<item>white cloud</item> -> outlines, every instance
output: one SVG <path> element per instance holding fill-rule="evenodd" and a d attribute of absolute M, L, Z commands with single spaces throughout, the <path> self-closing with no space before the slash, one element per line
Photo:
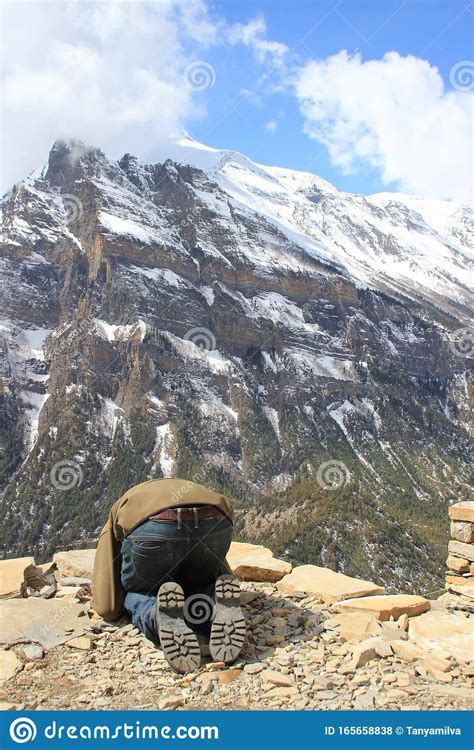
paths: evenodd
<path fill-rule="evenodd" d="M 187 58 L 184 47 L 189 40 L 201 43 L 212 41 L 212 25 L 200 0 L 185 2 L 185 14 L 180 13 L 183 5 L 179 0 L 160 0 L 151 3 L 115 2 L 73 3 L 53 1 L 46 3 L 8 3 L 4 5 L 3 23 L 12 34 L 5 34 L 3 89 L 4 126 L 3 131 L 3 182 L 5 186 L 24 176 L 42 160 L 57 137 L 78 137 L 90 144 L 102 147 L 117 155 L 135 147 L 143 155 L 163 136 L 180 129 L 183 120 L 197 112 L 197 105 L 183 79 L 183 71 Z M 188 31 L 194 13 L 193 40 Z"/>
<path fill-rule="evenodd" d="M 235 23 L 228 31 L 227 38 L 231 44 L 243 44 L 251 49 L 257 61 L 261 63 L 265 62 L 270 63 L 273 67 L 278 68 L 283 65 L 283 61 L 289 50 L 288 46 L 280 42 L 265 39 L 266 29 L 266 24 L 263 15 L 258 15 L 246 24 Z"/>
<path fill-rule="evenodd" d="M 213 67 L 206 62 L 210 47 L 244 45 L 266 67 L 273 67 L 273 60 L 281 55 L 283 45 L 265 41 L 265 24 L 261 16 L 247 25 L 230 25 L 223 18 L 210 14 L 205 0 L 94 0 L 51 0 L 47 2 L 4 2 L 2 11 L 4 32 L 3 63 L 3 145 L 2 188 L 6 189 L 42 163 L 55 139 L 73 137 L 104 149 L 110 156 L 120 156 L 127 150 L 142 158 L 153 158 L 154 147 L 171 134 L 181 132 L 191 119 L 206 113 L 206 97 L 196 85 L 194 89 L 183 74 L 193 61 L 203 61 L 212 73 Z"/>
<path fill-rule="evenodd" d="M 396 182 L 402 191 L 469 202 L 472 189 L 472 116 L 473 94 L 460 91 L 445 91 L 443 81 L 437 69 L 424 60 L 410 55 L 402 58 L 397 52 L 387 52 L 382 59 L 363 62 L 359 54 L 349 55 L 345 50 L 322 61 L 311 61 L 298 71 L 294 79 L 295 90 L 304 119 L 304 129 L 309 137 L 326 145 L 334 165 L 349 173 L 368 166 L 379 169 L 384 183 Z"/>
<path fill-rule="evenodd" d="M 264 126 L 267 131 L 271 133 L 275 133 L 278 127 L 278 124 L 276 120 L 272 119 L 272 120 L 267 121 Z"/>

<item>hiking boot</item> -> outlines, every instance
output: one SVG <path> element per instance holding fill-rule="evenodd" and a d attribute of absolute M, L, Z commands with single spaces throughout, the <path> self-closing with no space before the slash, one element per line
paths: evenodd
<path fill-rule="evenodd" d="M 242 649 L 246 633 L 246 624 L 240 606 L 240 587 L 237 578 L 232 575 L 221 575 L 216 581 L 215 587 L 216 609 L 211 629 L 210 644 L 210 652 L 214 661 L 219 661 L 230 663 L 237 659 Z"/>
<path fill-rule="evenodd" d="M 168 582 L 161 585 L 157 597 L 156 613 L 155 617 L 156 627 L 164 654 L 169 664 L 176 672 L 183 673 L 195 671 L 201 665 L 201 653 L 198 640 L 195 634 L 188 626 L 183 618 L 184 592 L 180 585 L 174 582 Z"/>

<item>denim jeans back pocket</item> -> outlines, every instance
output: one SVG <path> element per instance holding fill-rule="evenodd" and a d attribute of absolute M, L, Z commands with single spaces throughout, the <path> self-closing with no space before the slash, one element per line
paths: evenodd
<path fill-rule="evenodd" d="M 156 537 L 138 535 L 129 537 L 131 544 L 130 552 L 132 560 L 133 580 L 129 589 L 152 593 L 156 592 L 160 584 L 169 578 L 173 562 L 173 556 L 169 540 L 163 540 Z"/>

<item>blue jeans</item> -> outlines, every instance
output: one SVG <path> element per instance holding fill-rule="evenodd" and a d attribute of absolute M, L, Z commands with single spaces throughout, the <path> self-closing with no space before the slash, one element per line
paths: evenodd
<path fill-rule="evenodd" d="M 142 631 L 149 639 L 158 644 L 159 640 L 156 625 L 156 595 L 162 583 L 172 581 L 179 583 L 182 587 L 186 598 L 192 597 L 193 607 L 199 606 L 195 598 L 199 594 L 204 595 L 204 600 L 214 599 L 215 580 L 221 572 L 223 563 L 232 539 L 232 522 L 227 518 L 209 517 L 198 521 L 199 525 L 196 529 L 193 522 L 182 522 L 181 529 L 174 521 L 146 520 L 126 536 L 122 544 L 121 583 L 126 593 L 124 605 L 134 625 Z M 195 627 L 205 633 L 209 631 L 211 622 L 208 620 Z"/>

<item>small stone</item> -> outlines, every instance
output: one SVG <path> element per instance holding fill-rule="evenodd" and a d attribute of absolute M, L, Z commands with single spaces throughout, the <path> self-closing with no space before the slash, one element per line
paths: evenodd
<path fill-rule="evenodd" d="M 395 701 L 402 700 L 407 697 L 407 693 L 402 690 L 397 688 L 392 688 L 394 689 L 391 689 L 387 692 L 386 697 L 391 701 Z"/>
<path fill-rule="evenodd" d="M 354 699 L 353 704 L 353 708 L 356 710 L 371 710 L 374 706 L 376 694 L 374 691 L 367 691 L 367 693 L 358 696 Z"/>
<path fill-rule="evenodd" d="M 282 643 L 285 641 L 285 636 L 281 634 L 274 634 L 269 636 L 265 639 L 266 646 L 267 645 L 274 645 Z"/>
<path fill-rule="evenodd" d="M 10 702 L 0 702 L 0 711 L 22 710 L 22 705 Z"/>
<path fill-rule="evenodd" d="M 338 694 L 333 691 L 329 690 L 323 690 L 317 692 L 317 698 L 320 700 L 332 700 L 339 697 Z"/>
<path fill-rule="evenodd" d="M 284 687 L 276 686 L 269 689 L 266 693 L 266 697 L 289 698 L 298 694 L 296 687 Z"/>
<path fill-rule="evenodd" d="M 394 654 L 407 663 L 413 662 L 419 659 L 424 659 L 428 653 L 418 646 L 407 641 L 392 641 L 391 646 Z"/>
<path fill-rule="evenodd" d="M 417 673 L 424 677 L 429 677 L 439 682 L 451 683 L 453 679 L 451 674 L 438 670 L 426 662 L 421 662 L 415 665 L 415 669 Z"/>
<path fill-rule="evenodd" d="M 26 659 L 31 660 L 37 660 L 43 658 L 44 654 L 44 649 L 40 644 L 34 643 L 26 644 L 20 646 L 20 652 Z"/>
<path fill-rule="evenodd" d="M 200 692 L 201 695 L 208 695 L 213 692 L 214 688 L 214 683 L 209 681 L 203 686 Z"/>
<path fill-rule="evenodd" d="M 160 710 L 172 710 L 182 705 L 183 701 L 181 697 L 177 697 L 169 696 L 171 697 L 164 698 L 158 701 L 157 708 Z"/>
<path fill-rule="evenodd" d="M 407 630 L 409 623 L 409 616 L 405 613 L 398 618 L 397 623 L 396 623 L 399 628 L 403 630 Z"/>
<path fill-rule="evenodd" d="M 260 675 L 262 679 L 266 681 L 275 685 L 285 687 L 289 687 L 294 685 L 294 680 L 291 676 L 283 674 L 274 670 L 266 669 Z"/>
<path fill-rule="evenodd" d="M 242 670 L 238 669 L 228 669 L 218 673 L 218 680 L 219 684 L 229 684 L 237 679 L 241 676 Z"/>
<path fill-rule="evenodd" d="M 10 651 L 0 650 L 0 683 L 8 680 L 17 674 L 23 667 L 22 663 L 14 652 L 15 651 Z"/>
<path fill-rule="evenodd" d="M 398 687 L 407 687 L 411 685 L 413 681 L 412 677 L 409 673 L 405 672 L 396 672 L 393 676 L 397 683 Z"/>
<path fill-rule="evenodd" d="M 93 646 L 93 641 L 91 637 L 87 636 L 80 636 L 70 640 L 65 643 L 69 648 L 73 648 L 75 649 L 88 651 L 92 650 Z"/>
<path fill-rule="evenodd" d="M 287 620 L 285 618 L 281 617 L 271 617 L 268 622 L 268 623 L 271 627 L 278 628 L 286 628 L 287 624 Z"/>
<path fill-rule="evenodd" d="M 260 672 L 264 669 L 264 665 L 262 663 L 258 662 L 253 662 L 255 663 L 250 663 L 245 665 L 243 669 L 245 673 L 252 674 L 256 674 Z"/>
<path fill-rule="evenodd" d="M 377 657 L 378 655 L 375 647 L 371 638 L 356 645 L 352 652 L 352 658 L 350 664 L 352 668 L 356 669 L 365 665 L 369 661 Z"/>

